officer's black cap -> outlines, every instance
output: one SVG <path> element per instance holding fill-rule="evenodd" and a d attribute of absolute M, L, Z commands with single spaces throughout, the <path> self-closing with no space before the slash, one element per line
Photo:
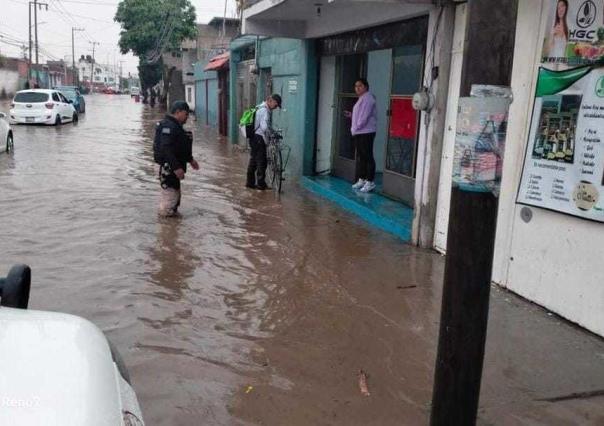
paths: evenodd
<path fill-rule="evenodd" d="M 276 103 L 277 101 L 277 105 L 280 109 L 281 108 L 282 100 L 281 96 L 278 94 L 272 94 L 271 97 Z"/>
<path fill-rule="evenodd" d="M 178 111 L 183 111 L 190 112 L 190 108 L 187 102 L 183 101 L 175 101 L 172 105 L 170 111 L 171 115 L 177 112 Z"/>

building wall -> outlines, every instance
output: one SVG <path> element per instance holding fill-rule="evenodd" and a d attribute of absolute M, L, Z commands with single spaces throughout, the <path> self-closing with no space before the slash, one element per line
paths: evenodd
<path fill-rule="evenodd" d="M 568 319 L 604 337 L 604 287 L 601 282 L 604 271 L 601 242 L 604 238 L 604 225 L 532 207 L 533 219 L 527 223 L 520 219 L 520 206 L 515 203 L 521 175 L 529 129 L 538 64 L 540 60 L 542 43 L 547 29 L 545 22 L 551 3 L 540 0 L 521 0 L 519 4 L 512 84 L 514 100 L 510 108 L 502 187 L 499 204 L 498 227 L 493 276 L 494 281 Z"/>
<path fill-rule="evenodd" d="M 226 35 L 221 37 L 222 26 L 203 24 L 198 24 L 197 51 L 197 61 L 202 63 L 207 62 L 210 58 L 226 51 L 229 49 L 230 40 L 237 36 L 238 30 L 239 30 L 238 25 L 230 24 L 226 24 Z"/>
<path fill-rule="evenodd" d="M 288 177 L 298 178 L 304 174 L 312 174 L 314 170 L 313 155 L 315 141 L 317 85 L 317 61 L 313 50 L 314 44 L 309 41 L 279 38 L 262 40 L 259 44 L 258 61 L 258 68 L 263 69 L 269 68 L 272 76 L 272 92 L 278 94 L 282 97 L 283 109 L 276 109 L 273 113 L 273 127 L 282 129 L 285 143 L 292 149 L 286 171 Z M 259 103 L 264 97 L 264 84 L 257 84 L 257 98 Z"/>
<path fill-rule="evenodd" d="M 5 93 L 8 98 L 12 98 L 19 89 L 19 75 L 18 71 L 5 69 L 0 69 L 0 94 Z"/>

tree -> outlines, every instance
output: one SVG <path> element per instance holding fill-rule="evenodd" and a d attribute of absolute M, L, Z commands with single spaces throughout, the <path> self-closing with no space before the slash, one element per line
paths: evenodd
<path fill-rule="evenodd" d="M 153 86 L 163 77 L 164 87 L 160 99 L 164 103 L 166 99 L 172 75 L 175 67 L 164 64 L 161 54 L 179 51 L 182 40 L 195 38 L 197 33 L 195 8 L 189 0 L 122 0 L 119 4 L 114 20 L 121 25 L 119 44 L 122 55 L 131 52 L 139 58 L 139 73 L 141 81 L 141 88 L 144 90 Z"/>

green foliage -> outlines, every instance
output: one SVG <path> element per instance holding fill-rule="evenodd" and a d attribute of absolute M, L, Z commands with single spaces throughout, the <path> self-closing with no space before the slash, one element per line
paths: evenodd
<path fill-rule="evenodd" d="M 142 58 L 138 61 L 140 62 L 138 67 L 139 77 L 141 84 L 141 88 L 144 89 L 151 87 L 157 84 L 162 78 L 162 65 L 161 60 L 153 64 L 146 63 Z"/>
<path fill-rule="evenodd" d="M 121 25 L 120 39 L 118 43 L 122 55 L 130 52 L 139 57 L 139 75 L 143 89 L 151 87 L 158 83 L 162 78 L 163 66 L 161 58 L 161 53 L 178 50 L 183 40 L 196 38 L 197 32 L 195 8 L 189 0 L 122 0 L 119 4 L 114 20 Z"/>
<path fill-rule="evenodd" d="M 122 25 L 119 42 L 120 52 L 125 54 L 131 51 L 135 56 L 141 57 L 155 52 L 159 53 L 179 48 L 182 40 L 195 38 L 197 33 L 195 8 L 189 0 L 122 0 L 119 4 L 114 20 Z"/>

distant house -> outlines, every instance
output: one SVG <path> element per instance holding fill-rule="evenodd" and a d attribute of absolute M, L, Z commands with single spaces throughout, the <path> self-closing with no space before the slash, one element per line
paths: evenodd
<path fill-rule="evenodd" d="M 93 87 L 96 92 L 110 87 L 116 89 L 119 85 L 119 74 L 113 67 L 96 62 L 93 63 L 93 59 L 90 55 L 84 56 L 82 55 L 77 63 L 77 67 L 79 76 L 79 80 L 81 84 L 88 88 Z"/>
<path fill-rule="evenodd" d="M 218 129 L 219 133 L 226 136 L 228 132 L 229 96 L 230 92 L 229 88 L 230 74 L 229 76 L 230 58 L 229 47 L 230 43 L 239 33 L 241 23 L 238 19 L 226 18 L 214 18 L 207 24 L 198 24 L 197 55 L 194 67 L 194 84 L 187 80 L 187 95 L 193 94 L 195 101 L 197 119 L 205 125 Z"/>
<path fill-rule="evenodd" d="M 0 60 L 0 97 L 4 97 L 9 98 L 13 96 L 16 91 L 24 89 L 26 87 L 28 71 L 28 64 L 27 60 L 20 58 L 10 58 L 2 57 Z"/>

